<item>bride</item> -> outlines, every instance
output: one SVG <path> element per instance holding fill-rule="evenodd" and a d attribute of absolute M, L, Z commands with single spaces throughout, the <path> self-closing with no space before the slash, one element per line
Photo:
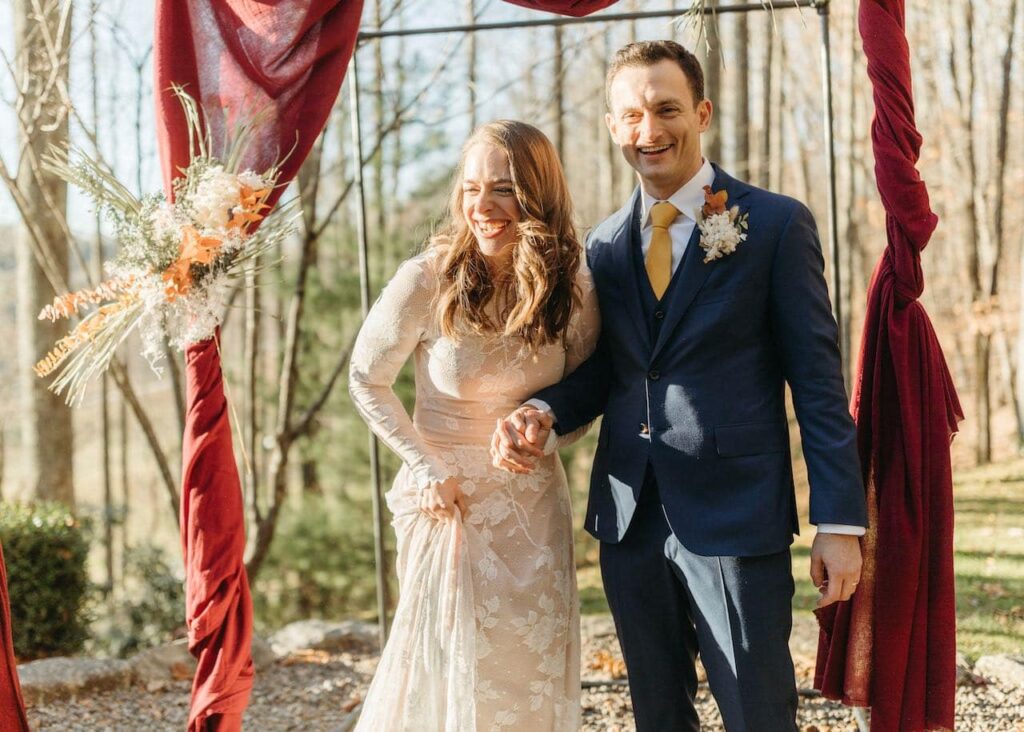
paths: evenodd
<path fill-rule="evenodd" d="M 551 448 L 530 473 L 510 474 L 492 466 L 488 448 L 497 421 L 544 386 L 557 382 L 579 365 L 595 347 L 599 329 L 597 301 L 574 228 L 572 204 L 556 149 L 538 129 L 522 122 L 500 120 L 477 129 L 465 144 L 451 194 L 449 220 L 423 253 L 403 263 L 370 312 L 358 336 L 350 368 L 350 395 L 369 426 L 404 462 L 387 497 L 397 536 L 397 568 L 400 592 L 393 628 L 365 701 L 358 731 L 569 730 L 580 725 L 579 614 L 573 555 L 572 515 L 564 469 Z M 408 357 L 415 360 L 416 408 L 411 419 L 391 387 Z M 555 447 L 573 442 L 585 429 L 555 440 Z"/>

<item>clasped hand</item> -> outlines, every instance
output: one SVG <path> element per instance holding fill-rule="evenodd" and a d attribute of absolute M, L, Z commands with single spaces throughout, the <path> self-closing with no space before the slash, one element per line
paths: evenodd
<path fill-rule="evenodd" d="M 529 474 L 535 467 L 535 459 L 544 456 L 543 448 L 553 427 L 553 419 L 550 413 L 539 410 L 531 406 L 521 406 L 507 417 L 497 420 L 491 443 L 490 452 L 493 465 L 508 472 L 519 474 Z"/>
<path fill-rule="evenodd" d="M 442 482 L 433 482 L 420 492 L 420 510 L 435 520 L 446 520 L 454 517 L 454 507 L 458 506 L 461 513 L 465 513 L 464 497 L 457 480 L 451 477 Z"/>

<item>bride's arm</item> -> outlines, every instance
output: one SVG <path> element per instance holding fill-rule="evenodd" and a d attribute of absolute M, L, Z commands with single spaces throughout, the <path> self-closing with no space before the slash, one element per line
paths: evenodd
<path fill-rule="evenodd" d="M 577 279 L 581 292 L 581 305 L 571 322 L 567 334 L 566 362 L 563 374 L 563 379 L 572 373 L 592 355 L 598 343 L 601 328 L 599 307 L 595 287 L 590 273 L 585 263 L 581 263 L 581 268 Z M 552 443 L 547 445 L 546 452 L 570 445 L 584 436 L 593 424 L 593 419 L 574 430 L 556 437 Z"/>
<path fill-rule="evenodd" d="M 358 334 L 351 358 L 349 374 L 349 393 L 357 409 L 372 431 L 406 463 L 421 489 L 444 481 L 452 475 L 442 458 L 425 444 L 392 387 L 402 366 L 427 334 L 431 309 L 433 275 L 425 256 L 421 255 L 402 264 L 371 309 Z"/>

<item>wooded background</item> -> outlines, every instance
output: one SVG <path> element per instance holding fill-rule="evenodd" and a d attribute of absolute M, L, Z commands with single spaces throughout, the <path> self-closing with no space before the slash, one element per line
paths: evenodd
<path fill-rule="evenodd" d="M 143 194 L 159 186 L 152 115 L 152 9 L 120 0 L 5 0 L 0 5 L 0 46 L 5 64 L 0 91 L 0 172 L 8 199 L 0 204 L 0 332 L 0 494 L 7 501 L 57 500 L 73 507 L 93 525 L 92 575 L 108 600 L 140 591 L 132 558 L 156 546 L 171 573 L 180 572 L 177 503 L 184 405 L 180 354 L 168 352 L 163 377 L 157 379 L 131 343 L 79 409 L 69 409 L 30 368 L 67 329 L 35 318 L 56 292 L 95 283 L 118 244 L 88 205 L 39 166 L 45 148 L 69 140 L 107 161 L 129 187 Z M 548 133 L 562 156 L 584 233 L 622 204 L 636 182 L 605 130 L 603 85 L 608 59 L 630 40 L 673 37 L 701 54 L 715 114 L 704 153 L 738 177 L 807 202 L 827 243 L 827 182 L 818 15 L 812 10 L 709 15 L 702 37 L 695 23 L 650 21 L 395 39 L 365 43 L 359 53 L 372 289 L 375 294 L 403 260 L 420 249 L 441 217 L 460 145 L 477 124 L 503 116 L 531 121 Z M 346 82 L 328 126 L 287 197 L 298 197 L 303 225 L 251 290 L 239 289 L 226 315 L 223 354 L 249 522 L 249 566 L 260 623 L 373 611 L 373 557 L 367 436 L 344 388 L 349 350 L 360 322 L 349 91 Z M 958 468 L 1011 458 L 1024 446 L 1024 203 L 1024 76 L 1021 71 L 1024 0 L 907 0 L 907 33 L 912 51 L 917 119 L 924 138 L 920 168 L 941 223 L 923 257 L 927 288 L 922 299 L 935 323 L 967 416 L 953 449 Z M 872 105 L 852 0 L 830 4 L 844 343 L 855 364 L 867 283 L 885 241 L 883 213 L 875 191 L 870 136 Z M 492 0 L 367 0 L 363 28 L 392 28 L 538 17 Z M 594 436 L 564 454 L 578 512 L 582 511 Z M 612 11 L 688 9 L 689 2 L 642 3 L 624 0 Z M 578 562 L 594 562 L 593 543 L 580 537 Z M 411 377 L 407 369 L 396 388 L 411 407 Z M 384 485 L 389 486 L 398 462 L 384 453 Z"/>

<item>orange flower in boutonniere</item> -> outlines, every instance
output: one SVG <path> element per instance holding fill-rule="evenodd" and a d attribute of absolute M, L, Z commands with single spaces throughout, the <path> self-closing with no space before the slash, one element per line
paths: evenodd
<path fill-rule="evenodd" d="M 740 214 L 738 205 L 727 209 L 728 193 L 724 190 L 713 192 L 710 186 L 704 186 L 705 203 L 696 213 L 697 225 L 700 231 L 699 245 L 705 252 L 704 263 L 708 263 L 734 252 L 740 243 L 747 239 L 748 213 Z"/>

